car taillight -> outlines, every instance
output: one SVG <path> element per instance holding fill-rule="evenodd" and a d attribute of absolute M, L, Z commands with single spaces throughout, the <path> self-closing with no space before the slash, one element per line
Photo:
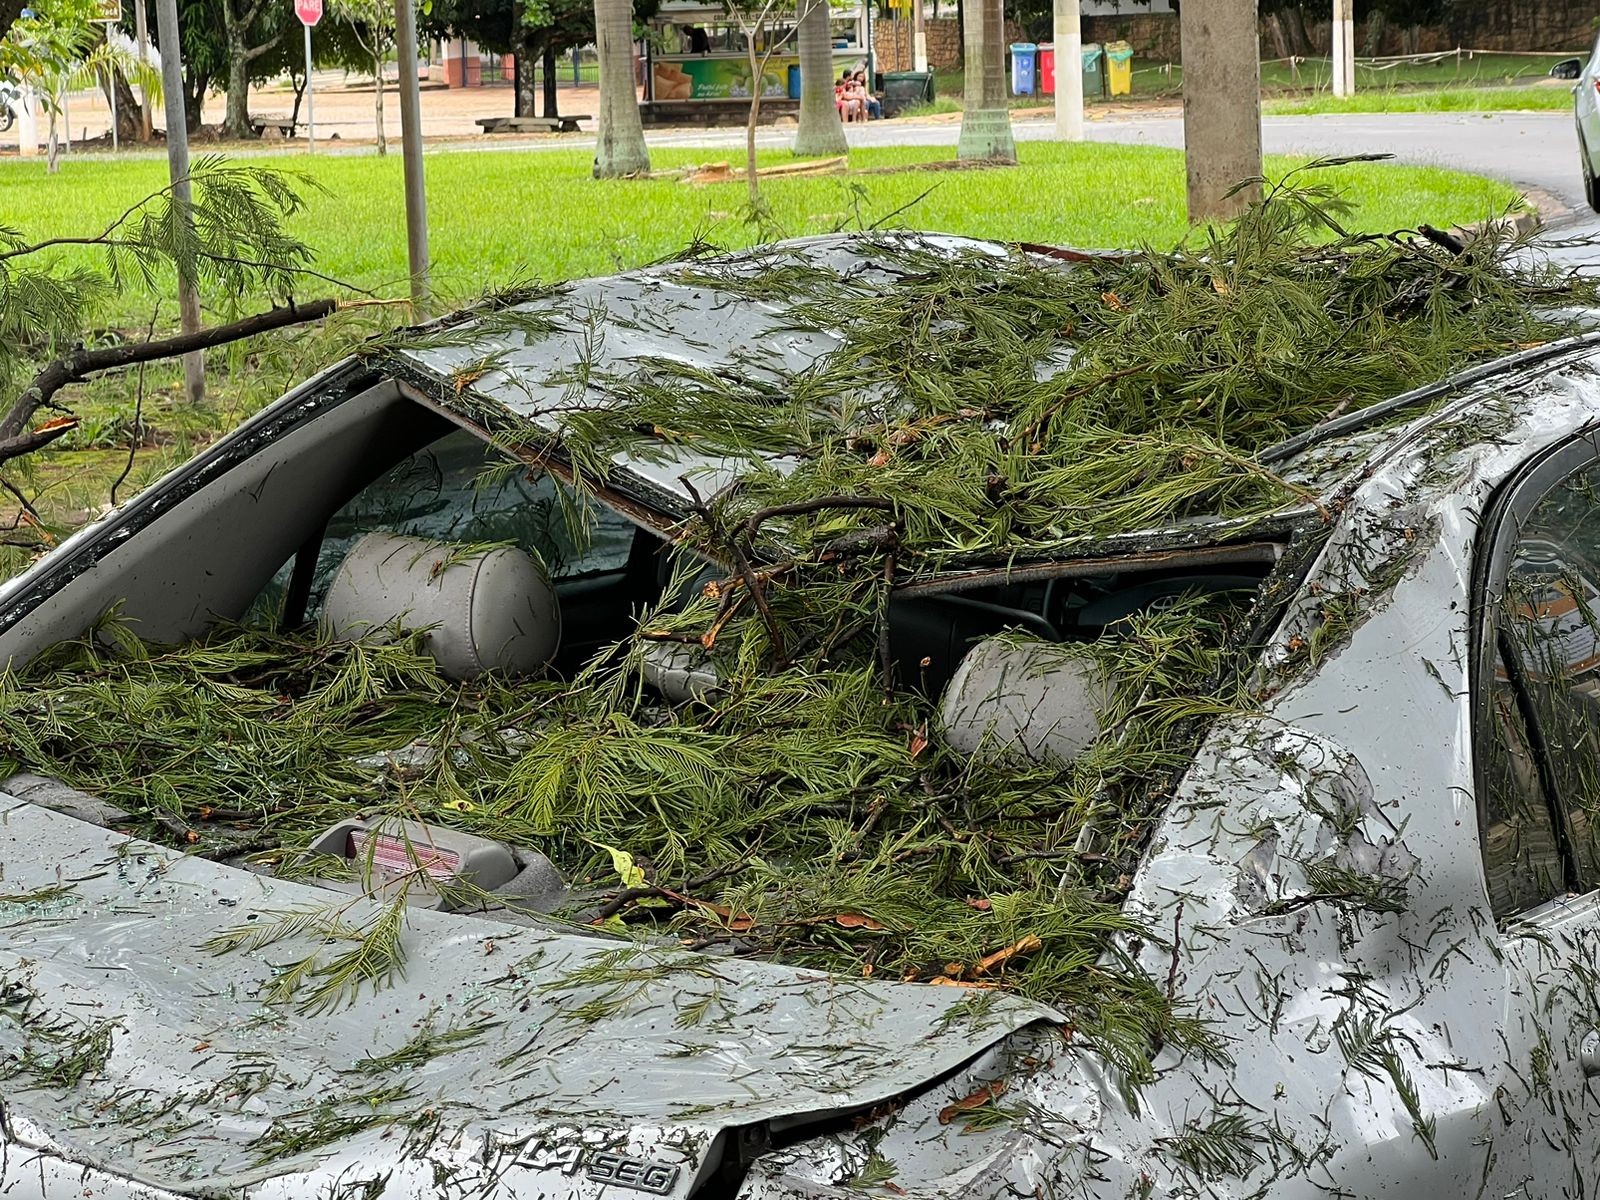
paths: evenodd
<path fill-rule="evenodd" d="M 356 830 L 348 834 L 347 857 L 363 864 L 370 862 L 372 871 L 388 876 L 398 876 L 412 873 L 420 869 L 433 879 L 451 878 L 459 873 L 461 857 L 452 851 L 403 839 L 387 834 Z"/>

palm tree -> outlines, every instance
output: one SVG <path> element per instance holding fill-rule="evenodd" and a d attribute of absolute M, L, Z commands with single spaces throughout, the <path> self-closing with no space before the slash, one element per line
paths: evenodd
<path fill-rule="evenodd" d="M 833 62 L 828 0 L 799 0 L 798 43 L 802 88 L 798 129 L 793 150 L 798 155 L 837 155 L 847 153 L 848 147 L 833 94 Z"/>
<path fill-rule="evenodd" d="M 632 0 L 594 0 L 600 95 L 594 174 L 597 178 L 614 178 L 649 172 L 650 162 L 639 113 L 634 71 Z"/>
<path fill-rule="evenodd" d="M 964 57 L 965 61 L 964 113 L 958 143 L 958 159 L 1017 161 L 1005 89 L 1003 0 L 977 0 L 977 4 L 969 6 L 965 27 Z"/>

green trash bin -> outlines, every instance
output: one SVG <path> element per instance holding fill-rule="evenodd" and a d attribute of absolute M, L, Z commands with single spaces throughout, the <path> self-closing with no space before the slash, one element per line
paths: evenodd
<path fill-rule="evenodd" d="M 1104 63 L 1104 48 L 1098 43 L 1087 43 L 1082 46 L 1082 86 L 1085 100 L 1105 98 L 1106 90 Z"/>
<path fill-rule="evenodd" d="M 888 72 L 883 75 L 883 91 L 882 108 L 884 117 L 892 117 L 901 111 L 919 104 L 932 102 L 935 97 L 934 74 L 930 71 L 921 72 L 910 71 L 906 72 Z"/>

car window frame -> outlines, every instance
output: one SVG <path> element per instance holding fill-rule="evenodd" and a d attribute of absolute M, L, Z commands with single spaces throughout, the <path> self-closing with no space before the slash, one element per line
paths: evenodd
<path fill-rule="evenodd" d="M 1473 565 L 1469 611 L 1472 658 L 1470 671 L 1474 789 L 1478 829 L 1479 862 L 1487 881 L 1488 865 L 1484 855 L 1489 822 L 1486 741 L 1495 735 L 1493 715 L 1493 669 L 1504 653 L 1491 596 L 1501 595 L 1529 516 L 1563 479 L 1600 465 L 1600 424 L 1595 424 L 1527 459 L 1491 498 L 1481 525 Z M 1570 840 L 1569 821 L 1536 712 L 1527 700 L 1513 668 L 1511 682 L 1518 695 L 1518 709 L 1524 721 L 1562 860 L 1563 890 L 1515 913 L 1495 914 L 1498 922 L 1509 923 L 1561 896 L 1585 895 L 1600 890 L 1600 877 L 1586 881 Z"/>

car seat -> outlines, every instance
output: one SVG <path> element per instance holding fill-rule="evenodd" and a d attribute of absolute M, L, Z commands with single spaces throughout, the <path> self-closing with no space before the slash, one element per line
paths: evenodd
<path fill-rule="evenodd" d="M 361 539 L 342 560 L 330 583 L 320 619 L 325 630 L 341 642 L 386 637 L 398 628 L 424 632 L 424 646 L 445 676 L 461 682 L 490 673 L 513 675 L 535 672 L 552 660 L 561 642 L 561 613 L 555 589 L 543 567 L 523 549 L 505 546 L 482 549 L 376 531 Z"/>
<path fill-rule="evenodd" d="M 986 762 L 1066 764 L 1083 753 L 1102 732 L 1113 697 L 1113 685 L 1096 662 L 1075 646 L 1012 635 L 984 639 L 967 651 L 942 695 L 939 724 L 945 741 L 954 750 Z"/>

